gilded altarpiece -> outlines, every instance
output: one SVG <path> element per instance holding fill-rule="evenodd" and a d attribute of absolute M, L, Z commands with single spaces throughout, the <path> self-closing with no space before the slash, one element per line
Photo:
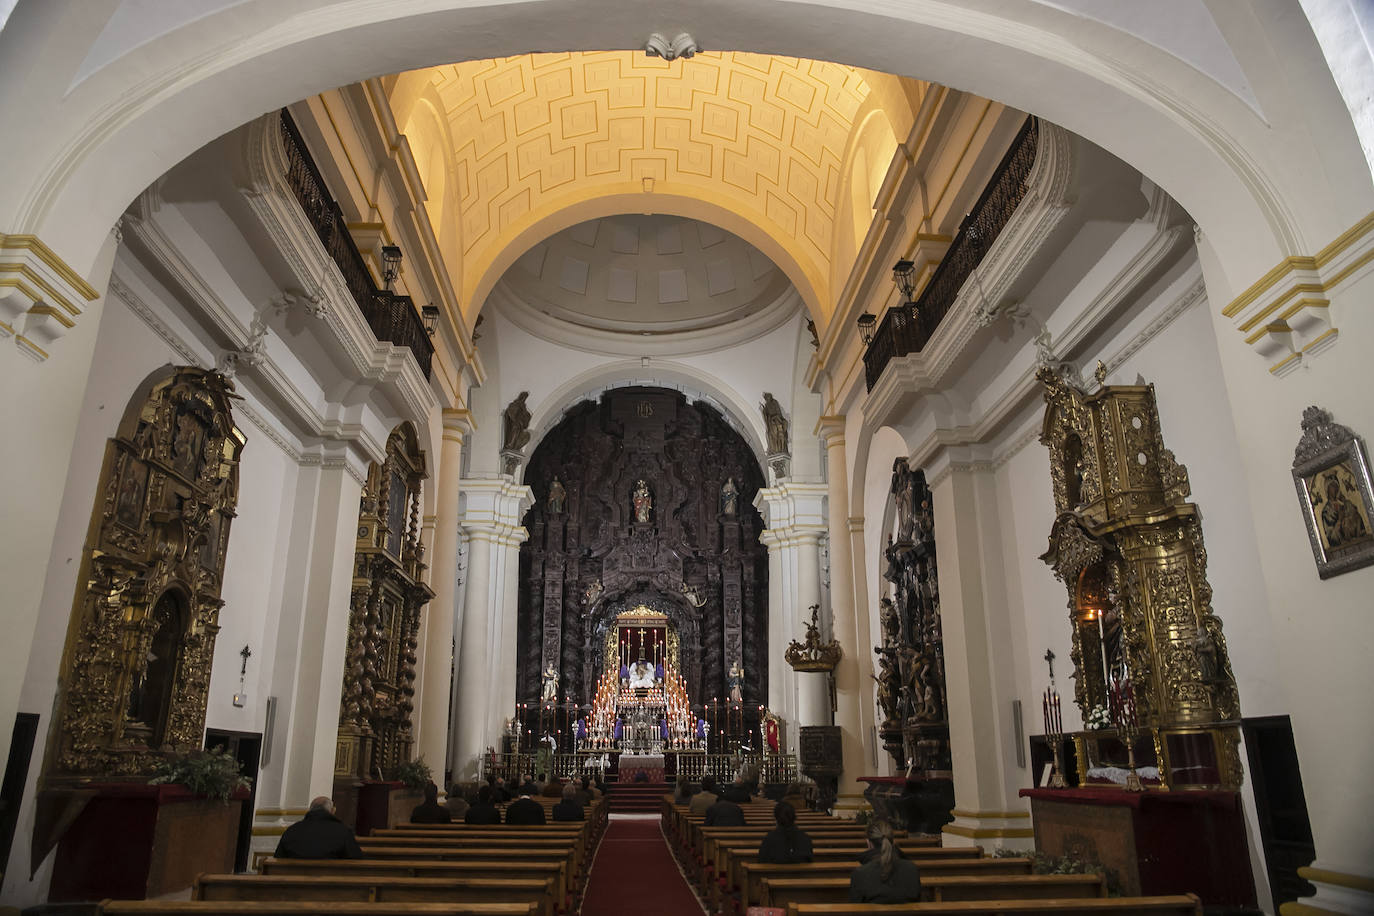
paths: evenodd
<path fill-rule="evenodd" d="M 421 486 L 426 476 L 426 462 L 412 426 L 405 422 L 390 435 L 383 464 L 372 464 L 362 493 L 356 545 L 349 626 L 336 753 L 335 781 L 354 785 L 360 780 L 378 777 L 410 759 L 413 740 L 411 717 L 413 709 L 420 614 L 434 593 L 423 580 L 426 567 L 420 533 Z"/>
<path fill-rule="evenodd" d="M 1153 385 L 1101 386 L 1090 395 L 1048 367 L 1039 373 L 1047 405 L 1040 440 L 1048 448 L 1057 516 L 1043 558 L 1069 590 L 1075 699 L 1087 722 L 1094 708 L 1110 709 L 1112 682 L 1130 681 L 1145 761 L 1159 767 L 1158 783 L 1173 788 L 1234 788 L 1240 784 L 1238 696 L 1219 617 L 1212 610 L 1199 508 L 1191 502 L 1188 474 L 1163 443 Z M 1094 765 L 1119 766 L 1103 743 L 1118 738 L 1113 728 L 1078 735 L 1080 776 Z"/>
<path fill-rule="evenodd" d="M 201 747 L 218 619 L 226 548 L 237 499 L 239 458 L 245 440 L 232 418 L 233 383 L 214 371 L 183 367 L 159 374 L 132 403 L 115 437 L 108 441 L 62 661 L 56 715 L 44 772 L 46 788 L 73 786 L 94 780 L 137 779 L 150 775 L 169 752 L 185 752 Z"/>

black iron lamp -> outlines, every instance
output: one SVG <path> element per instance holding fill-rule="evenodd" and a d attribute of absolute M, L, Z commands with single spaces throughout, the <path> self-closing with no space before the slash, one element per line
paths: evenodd
<path fill-rule="evenodd" d="M 432 305 L 426 305 L 421 308 L 421 315 L 424 328 L 427 334 L 432 337 L 436 334 L 440 315 L 440 311 L 439 307 Z"/>
<path fill-rule="evenodd" d="M 902 259 L 897 262 L 892 269 L 894 282 L 903 294 L 904 302 L 912 302 L 914 298 L 915 282 L 915 267 L 914 262 L 908 259 Z"/>
<path fill-rule="evenodd" d="M 857 318 L 857 323 L 862 342 L 866 346 L 872 343 L 875 333 L 877 321 L 876 317 L 871 313 L 866 312 Z"/>
<path fill-rule="evenodd" d="M 388 245 L 381 248 L 382 265 L 382 276 L 385 290 L 391 292 L 393 283 L 399 275 L 399 271 L 402 260 L 402 252 L 399 246 Z"/>

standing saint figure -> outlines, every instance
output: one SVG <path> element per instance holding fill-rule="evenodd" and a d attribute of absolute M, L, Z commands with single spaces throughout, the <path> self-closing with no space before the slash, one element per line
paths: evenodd
<path fill-rule="evenodd" d="M 563 514 L 567 494 L 565 489 L 559 480 L 557 476 L 555 476 L 550 486 L 546 502 L 547 507 L 549 514 Z"/>
<path fill-rule="evenodd" d="M 764 402 L 761 408 L 767 431 L 767 446 L 769 455 L 785 454 L 788 450 L 788 423 L 783 413 L 781 406 L 771 393 L 764 392 Z"/>
<path fill-rule="evenodd" d="M 646 482 L 641 479 L 636 482 L 632 497 L 635 520 L 638 523 L 647 523 L 651 520 L 652 504 L 652 497 Z"/>
<path fill-rule="evenodd" d="M 503 450 L 512 451 L 517 451 L 523 448 L 530 440 L 530 433 L 528 429 L 531 418 L 531 414 L 526 405 L 528 391 L 522 391 L 508 406 L 504 412 L 504 441 Z"/>
<path fill-rule="evenodd" d="M 725 516 L 732 517 L 737 514 L 739 490 L 732 478 L 728 478 L 720 491 L 720 513 Z"/>
<path fill-rule="evenodd" d="M 558 676 L 558 672 L 554 665 L 550 664 L 545 671 L 542 680 L 542 689 L 541 698 L 544 703 L 557 702 Z"/>
<path fill-rule="evenodd" d="M 745 672 L 737 658 L 732 664 L 728 673 L 727 681 L 729 700 L 733 703 L 742 703 L 742 679 Z"/>

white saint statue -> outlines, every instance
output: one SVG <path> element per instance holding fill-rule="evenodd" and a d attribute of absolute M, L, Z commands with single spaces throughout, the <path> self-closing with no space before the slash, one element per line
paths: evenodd
<path fill-rule="evenodd" d="M 544 703 L 556 703 L 557 699 L 558 683 L 558 670 L 551 664 L 544 673 L 542 684 L 542 694 L 541 698 Z"/>
<path fill-rule="evenodd" d="M 651 688 L 655 686 L 654 675 L 654 668 L 642 658 L 631 668 L 629 684 L 630 689 L 645 688 Z"/>

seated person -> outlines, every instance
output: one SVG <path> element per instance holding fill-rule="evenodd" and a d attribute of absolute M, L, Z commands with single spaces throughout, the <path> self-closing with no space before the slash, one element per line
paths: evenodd
<path fill-rule="evenodd" d="M 742 808 L 735 802 L 722 796 L 706 810 L 703 825 L 707 827 L 745 826 L 745 820 Z"/>
<path fill-rule="evenodd" d="M 693 796 L 689 804 L 689 811 L 691 815 L 698 816 L 703 815 L 717 800 L 715 779 L 709 774 L 702 776 L 700 783 L 700 791 Z"/>
<path fill-rule="evenodd" d="M 577 797 L 578 802 L 585 808 L 591 805 L 598 795 L 591 783 L 591 778 L 585 774 L 581 779 L 581 782 Z"/>
<path fill-rule="evenodd" d="M 482 785 L 478 790 L 476 802 L 469 806 L 464 816 L 464 823 L 472 825 L 501 824 L 501 813 L 492 802 L 494 791 L 492 785 Z"/>
<path fill-rule="evenodd" d="M 562 800 L 553 806 L 551 813 L 552 821 L 585 821 L 584 809 L 578 800 L 579 789 L 575 783 L 569 782 L 562 787 Z"/>
<path fill-rule="evenodd" d="M 542 805 L 527 794 L 522 794 L 519 798 L 506 806 L 505 815 L 505 824 L 510 825 L 543 825 L 547 822 L 545 812 Z"/>
<path fill-rule="evenodd" d="M 503 777 L 496 777 L 488 781 L 492 789 L 492 796 L 490 800 L 494 804 L 502 804 L 514 798 Z"/>
<path fill-rule="evenodd" d="M 533 774 L 526 774 L 518 788 L 508 797 L 512 798 L 523 795 L 534 796 L 538 794 L 539 790 L 539 786 L 533 778 Z"/>
<path fill-rule="evenodd" d="M 451 786 L 446 802 L 451 818 L 463 819 L 474 798 L 469 798 L 470 788 L 467 789 L 456 783 Z"/>
<path fill-rule="evenodd" d="M 543 784 L 541 794 L 544 797 L 559 798 L 564 797 L 564 786 L 556 776 Z"/>
<path fill-rule="evenodd" d="M 673 797 L 673 804 L 689 804 L 692 795 L 691 783 L 688 777 L 684 774 L 679 774 L 676 779 Z"/>
<path fill-rule="evenodd" d="M 326 859 L 331 858 L 363 858 L 364 855 L 355 838 L 354 831 L 335 817 L 335 805 L 329 797 L 323 796 L 313 799 L 307 813 L 302 820 L 290 826 L 283 832 L 274 854 L 278 858 Z"/>
<path fill-rule="evenodd" d="M 861 864 L 852 874 L 848 898 L 851 903 L 900 904 L 919 902 L 921 893 L 919 869 L 913 862 L 902 858 L 894 843 L 891 825 L 885 821 L 877 820 L 870 824 L 867 833 L 868 849 L 860 858 Z"/>
<path fill-rule="evenodd" d="M 737 780 L 728 786 L 721 792 L 720 797 L 738 804 L 748 804 L 752 799 L 750 788 L 747 784 L 740 780 Z"/>
<path fill-rule="evenodd" d="M 438 803 L 438 787 L 432 782 L 428 782 L 424 789 L 424 801 L 413 809 L 410 820 L 413 824 L 430 824 L 451 823 L 452 819 L 451 814 L 448 809 Z"/>
<path fill-rule="evenodd" d="M 790 864 L 811 862 L 813 858 L 813 848 L 811 839 L 805 832 L 796 826 L 796 809 L 786 801 L 780 801 L 775 805 L 774 813 L 776 828 L 764 836 L 759 849 L 759 862 L 774 864 Z"/>

